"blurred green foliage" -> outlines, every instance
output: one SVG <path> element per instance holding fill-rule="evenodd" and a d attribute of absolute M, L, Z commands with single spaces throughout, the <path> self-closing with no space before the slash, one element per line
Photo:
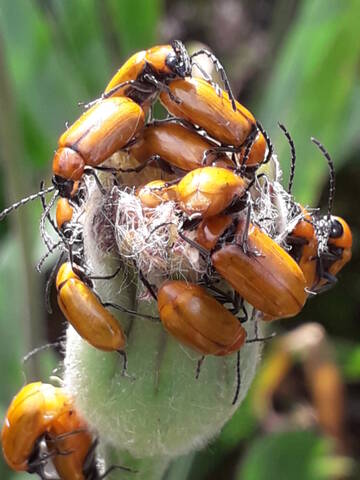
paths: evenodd
<path fill-rule="evenodd" d="M 37 190 L 40 177 L 50 178 L 50 161 L 58 137 L 67 121 L 73 121 L 79 114 L 78 101 L 87 101 L 99 95 L 111 75 L 131 53 L 163 41 L 160 32 L 165 22 L 170 26 L 178 19 L 165 17 L 170 2 L 159 0 L 0 0 L 0 55 L 4 55 L 6 67 L 0 76 L 10 83 L 12 101 L 8 108 L 13 108 L 16 120 L 14 137 L 0 138 L 0 154 L 2 169 L 0 200 L 6 204 L 13 198 L 4 175 L 12 168 L 15 178 L 22 177 L 15 194 L 20 195 Z M 276 125 L 278 120 L 285 123 L 294 137 L 298 155 L 295 188 L 297 198 L 306 204 L 314 204 L 319 198 L 322 185 L 326 184 L 327 174 L 326 164 L 309 140 L 311 134 L 320 139 L 332 153 L 337 167 L 344 166 L 359 149 L 360 98 L 359 77 L 360 40 L 358 25 L 360 14 L 360 2 L 356 0 L 305 0 L 296 2 L 296 13 L 290 25 L 283 25 L 282 41 L 271 60 L 269 75 L 250 93 L 254 101 L 249 106 L 269 131 L 287 176 L 289 161 L 288 145 Z M 205 451 L 179 459 L 168 472 L 168 480 L 197 479 L 211 479 L 211 471 L 222 472 L 225 464 L 240 445 L 241 453 L 250 446 L 239 469 L 239 480 L 298 479 L 305 480 L 331 478 L 328 469 L 321 468 L 323 456 L 328 454 L 328 443 L 310 432 L 296 432 L 257 437 L 258 425 L 252 413 L 250 395 L 220 435 Z M 21 294 L 24 268 L 21 264 L 21 243 L 16 236 L 18 219 L 11 219 L 0 231 L 0 357 L 2 368 L 0 391 L 0 413 L 5 412 L 11 397 L 21 386 L 24 381 L 21 358 L 33 348 L 45 342 L 43 330 L 32 332 L 37 340 L 36 344 L 25 334 L 24 317 L 27 307 Z M 347 379 L 360 381 L 360 348 L 349 341 L 337 345 L 338 358 Z M 39 205 L 27 206 L 25 216 L 31 232 L 26 254 L 28 263 L 34 265 L 42 252 L 38 232 Z M 57 361 L 51 354 L 39 353 L 38 375 L 45 380 Z M 9 145 L 16 137 L 21 144 L 21 159 L 4 158 L 6 141 Z M 0 478 L 18 480 L 30 476 L 11 473 L 1 459 L 0 464 Z M 198 4 L 211 10 L 200 1 L 189 1 L 177 1 L 178 13 Z M 266 2 L 275 17 L 284 2 Z M 229 51 L 224 63 L 228 64 L 232 76 L 231 64 L 238 64 Z M 38 300 L 40 313 L 44 316 L 42 295 Z M 0 114 L 6 123 L 9 112 L 4 109 Z M 45 317 L 33 322 L 29 329 L 34 329 Z M 294 464 L 299 465 L 299 460 L 303 468 L 294 472 Z"/>
<path fill-rule="evenodd" d="M 274 478 L 278 480 L 287 480 L 290 478 L 293 480 L 319 480 L 331 478 L 333 467 L 331 460 L 331 449 L 329 443 L 322 438 L 311 432 L 303 431 L 293 432 L 277 433 L 257 440 L 251 445 L 237 476 L 237 480 L 266 480 Z"/>
<path fill-rule="evenodd" d="M 346 2 L 331 0 L 330 1 L 304 2 L 275 63 L 270 79 L 260 104 L 259 116 L 269 130 L 271 138 L 275 144 L 280 160 L 289 157 L 287 144 L 280 130 L 274 127 L 274 120 L 285 122 L 295 141 L 298 159 L 294 192 L 299 201 L 311 205 L 318 200 L 321 184 L 326 177 L 327 166 L 309 140 L 311 136 L 318 138 L 332 154 L 337 166 L 343 164 L 350 156 L 358 141 L 358 134 L 356 127 L 360 121 L 358 70 L 358 61 L 360 54 L 360 35 L 355 34 L 360 13 L 360 4 L 357 0 Z M 289 162 L 282 162 L 285 175 L 289 172 Z"/>

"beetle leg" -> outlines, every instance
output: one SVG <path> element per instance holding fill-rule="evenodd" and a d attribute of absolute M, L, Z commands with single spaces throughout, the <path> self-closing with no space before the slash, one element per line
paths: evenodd
<path fill-rule="evenodd" d="M 144 75 L 144 80 L 145 80 L 155 86 L 159 91 L 163 91 L 167 93 L 171 99 L 173 101 L 178 104 L 182 104 L 182 101 L 172 93 L 169 87 L 164 83 L 156 79 L 153 75 L 147 74 Z"/>
<path fill-rule="evenodd" d="M 220 289 L 216 287 L 211 283 L 214 280 L 205 275 L 203 280 L 196 283 L 199 285 L 203 285 L 207 287 L 213 293 L 213 297 L 219 302 L 222 304 L 226 304 L 226 303 L 234 305 L 234 301 L 232 297 L 228 294 Z"/>
<path fill-rule="evenodd" d="M 237 384 L 234 396 L 232 403 L 232 405 L 235 405 L 238 399 L 240 391 L 241 385 L 241 377 L 240 358 L 240 350 L 238 350 L 237 353 L 236 368 L 236 372 Z"/>
<path fill-rule="evenodd" d="M 337 260 L 342 257 L 341 253 L 337 254 L 338 253 L 328 252 L 324 252 L 321 254 L 321 258 L 324 260 L 333 261 Z"/>
<path fill-rule="evenodd" d="M 221 96 L 221 89 L 219 85 L 215 82 L 213 81 L 211 77 L 198 63 L 194 62 L 192 62 L 192 66 L 196 66 L 202 75 L 205 80 L 213 87 L 216 93 L 220 98 Z"/>
<path fill-rule="evenodd" d="M 196 52 L 190 56 L 190 60 L 192 63 L 192 59 L 197 56 L 203 54 L 209 57 L 213 63 L 217 71 L 220 75 L 223 83 L 228 94 L 232 105 L 233 110 L 236 111 L 236 105 L 235 98 L 233 93 L 226 73 L 224 68 L 220 62 L 217 58 L 213 53 L 206 49 L 201 49 Z"/>
<path fill-rule="evenodd" d="M 128 374 L 127 373 L 127 369 L 128 361 L 126 352 L 123 350 L 117 350 L 117 351 L 121 356 L 123 359 L 123 365 L 122 376 L 131 378 L 132 377 Z"/>
<path fill-rule="evenodd" d="M 100 476 L 95 478 L 98 480 L 102 480 L 106 478 L 110 473 L 116 469 L 118 469 L 132 473 L 137 473 L 137 471 L 128 467 L 126 467 L 119 465 L 112 465 Z"/>
<path fill-rule="evenodd" d="M 322 278 L 326 279 L 328 282 L 334 284 L 338 282 L 338 278 L 328 272 L 324 272 L 323 276 Z"/>
<path fill-rule="evenodd" d="M 321 286 L 318 288 L 316 288 L 316 285 L 313 287 L 314 291 L 313 293 L 322 293 L 330 289 L 335 286 L 335 285 L 338 281 L 337 277 L 334 277 L 336 276 L 330 274 L 329 272 L 323 271 L 321 276 L 319 276 L 319 282 L 322 278 L 328 282 L 326 284 Z"/>
<path fill-rule="evenodd" d="M 85 477 L 91 479 L 98 479 L 99 477 L 96 461 L 96 454 L 95 456 L 97 445 L 98 447 L 98 438 L 96 437 L 92 443 L 87 453 L 83 463 L 82 470 L 84 474 Z"/>
<path fill-rule="evenodd" d="M 157 296 L 154 289 L 153 285 L 150 284 L 150 283 L 144 275 L 141 269 L 137 268 L 139 276 L 139 277 L 141 281 L 147 289 L 156 302 L 157 300 Z M 137 267 L 136 263 L 134 261 L 135 267 Z"/>
<path fill-rule="evenodd" d="M 272 339 L 276 336 L 276 333 L 273 333 L 265 337 L 257 337 L 257 336 L 253 338 L 249 339 L 246 340 L 245 343 L 252 343 L 263 342 L 268 341 Z"/>
<path fill-rule="evenodd" d="M 28 473 L 37 473 L 46 465 L 47 461 L 57 454 L 57 452 L 56 451 L 52 451 L 44 454 L 40 454 L 38 448 L 39 447 L 35 447 L 37 450 L 37 454 L 36 454 L 34 459 L 28 462 Z M 43 436 L 38 440 L 41 440 L 45 437 Z"/>
<path fill-rule="evenodd" d="M 305 238 L 290 235 L 286 237 L 286 242 L 290 245 L 299 245 L 301 246 L 306 245 L 310 242 Z M 312 258 L 309 260 L 314 260 L 314 258 Z"/>
<path fill-rule="evenodd" d="M 202 129 L 201 128 L 194 125 L 192 123 L 185 119 L 183 119 L 179 117 L 174 117 L 169 114 L 166 118 L 160 119 L 153 119 L 150 123 L 149 121 L 149 125 L 160 125 L 166 123 L 173 123 L 178 124 L 196 132 L 197 132 Z"/>
<path fill-rule="evenodd" d="M 244 304 L 244 299 L 238 294 L 239 293 L 234 291 L 233 300 L 232 302 L 234 306 L 234 310 L 233 313 L 234 315 L 238 314 L 241 309 L 245 317 L 239 318 L 240 323 L 245 323 L 248 319 L 248 313 L 246 308 Z"/>
<path fill-rule="evenodd" d="M 160 321 L 159 317 L 154 316 L 140 313 L 122 306 L 121 305 L 110 302 L 105 302 L 101 304 L 105 307 L 110 307 L 133 316 L 137 316 L 151 320 L 156 322 Z"/>
<path fill-rule="evenodd" d="M 251 209 L 251 205 L 248 201 L 246 219 L 244 231 L 242 237 L 241 246 L 243 251 L 245 255 L 248 255 L 249 251 L 248 246 L 248 234 L 250 225 Z"/>
<path fill-rule="evenodd" d="M 109 280 L 114 278 L 118 275 L 122 268 L 122 265 L 120 265 L 115 271 L 114 273 L 107 275 L 103 276 L 89 275 L 87 277 L 92 280 Z"/>
<path fill-rule="evenodd" d="M 51 305 L 50 297 L 51 289 L 53 283 L 58 269 L 60 264 L 63 260 L 66 252 L 62 252 L 59 257 L 56 263 L 52 269 L 50 273 L 49 277 L 46 283 L 45 290 L 45 303 L 47 310 L 48 314 L 52 314 L 53 312 Z"/>
<path fill-rule="evenodd" d="M 98 187 L 101 193 L 104 195 L 106 194 L 106 191 L 100 181 L 96 173 L 93 168 L 88 167 L 84 169 L 84 174 L 86 174 L 90 176 L 93 176 Z"/>
<path fill-rule="evenodd" d="M 213 86 L 215 87 L 216 84 L 213 81 L 211 77 L 201 66 L 201 65 L 195 62 L 192 62 L 192 67 L 194 67 L 198 68 L 198 69 L 205 80 Z"/>
<path fill-rule="evenodd" d="M 120 89 L 128 85 L 132 86 L 137 90 L 143 93 L 151 93 L 152 91 L 153 90 L 136 80 L 127 80 L 117 85 L 108 92 L 103 94 L 100 98 L 90 103 L 93 103 L 108 98 L 112 96 Z"/>
<path fill-rule="evenodd" d="M 201 367 L 205 359 L 205 355 L 204 355 L 197 361 L 197 365 L 195 379 L 198 380 L 199 376 L 200 375 Z"/>
<path fill-rule="evenodd" d="M 209 256 L 209 252 L 198 244 L 198 243 L 192 240 L 187 237 L 179 230 L 178 229 L 178 233 L 181 238 L 195 248 L 202 254 L 206 257 L 208 257 Z"/>

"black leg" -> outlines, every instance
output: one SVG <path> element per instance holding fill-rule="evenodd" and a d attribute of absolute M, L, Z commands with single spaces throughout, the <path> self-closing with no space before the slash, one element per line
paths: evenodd
<path fill-rule="evenodd" d="M 198 360 L 197 365 L 195 379 L 198 380 L 200 374 L 201 368 L 201 367 L 205 359 L 205 355 L 204 355 Z"/>
<path fill-rule="evenodd" d="M 171 91 L 168 85 L 156 79 L 153 75 L 147 74 L 144 75 L 144 80 L 145 80 L 156 87 L 159 91 L 163 91 L 167 93 L 171 99 L 173 101 L 178 104 L 182 103 L 180 99 L 175 96 Z"/>
<path fill-rule="evenodd" d="M 127 308 L 122 306 L 121 305 L 110 302 L 104 302 L 106 303 L 102 303 L 104 307 L 108 307 L 113 308 L 127 314 L 144 318 L 154 321 L 158 322 L 160 321 L 159 317 L 154 316 L 140 313 Z"/>
<path fill-rule="evenodd" d="M 241 385 L 241 376 L 240 357 L 240 349 L 237 353 L 236 368 L 236 375 L 237 383 L 235 392 L 234 397 L 232 403 L 232 405 L 235 405 L 238 399 L 240 391 Z"/>
<path fill-rule="evenodd" d="M 123 350 L 117 350 L 118 353 L 122 356 L 123 360 L 123 367 L 122 376 L 128 376 L 127 373 L 127 367 L 128 363 L 127 356 L 126 352 Z"/>
<path fill-rule="evenodd" d="M 98 480 L 102 480 L 106 477 L 113 471 L 116 469 L 118 469 L 122 470 L 126 472 L 133 473 L 137 473 L 137 471 L 130 468 L 119 465 L 111 465 L 99 478 L 98 476 Z"/>

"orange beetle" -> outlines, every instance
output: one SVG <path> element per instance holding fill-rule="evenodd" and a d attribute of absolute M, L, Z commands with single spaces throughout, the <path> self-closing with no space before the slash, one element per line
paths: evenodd
<path fill-rule="evenodd" d="M 153 47 L 147 50 L 141 51 L 131 56 L 114 75 L 106 87 L 104 92 L 103 97 L 116 96 L 126 96 L 143 106 L 145 103 L 148 107 L 155 99 L 159 90 L 166 88 L 166 83 L 171 79 L 178 77 L 183 78 L 191 74 L 191 63 L 190 58 L 182 42 L 176 40 L 170 45 L 162 45 Z"/>
<path fill-rule="evenodd" d="M 243 298 L 257 309 L 271 316 L 284 318 L 294 316 L 302 309 L 307 297 L 305 290 L 306 283 L 303 273 L 293 258 L 275 242 L 255 225 L 250 224 L 247 231 L 247 219 L 239 218 L 233 243 L 224 243 L 211 254 L 211 262 L 215 269 Z M 248 250 L 245 254 L 244 245 L 246 240 Z"/>
<path fill-rule="evenodd" d="M 14 397 L 7 411 L 2 431 L 2 445 L 4 457 L 9 466 L 16 471 L 27 471 L 30 473 L 37 471 L 42 463 L 39 454 L 39 441 L 49 429 L 52 422 L 68 409 L 69 403 L 69 398 L 61 388 L 53 387 L 52 385 L 39 382 L 29 384 L 22 388 L 18 394 Z"/>
<path fill-rule="evenodd" d="M 328 222 L 328 217 L 326 216 L 317 220 L 311 217 L 309 213 L 301 206 L 304 216 L 297 224 L 285 241 L 291 246 L 290 255 L 295 259 L 302 271 L 305 279 L 307 292 L 319 293 L 330 285 L 337 282 L 336 275 L 351 258 L 352 236 L 351 231 L 347 223 L 342 218 L 331 216 L 330 223 L 331 221 L 330 233 L 326 233 L 327 239 L 327 249 L 319 254 L 319 240 L 318 236 L 319 228 L 319 224 Z M 281 316 L 276 316 L 265 315 L 263 319 L 267 321 L 278 319 Z"/>
<path fill-rule="evenodd" d="M 182 343 L 205 355 L 214 355 L 221 356 L 230 354 L 239 350 L 245 342 L 246 332 L 238 319 L 200 286 L 182 281 L 169 280 L 162 284 L 158 292 L 158 307 L 160 318 L 165 329 Z"/>
<path fill-rule="evenodd" d="M 186 171 L 188 171 L 208 165 L 221 162 L 221 166 L 231 166 L 233 165 L 228 156 L 223 153 L 216 153 L 217 145 L 194 131 L 182 125 L 170 121 L 156 124 L 148 125 L 144 130 L 142 135 L 137 142 L 128 149 L 129 153 L 141 163 L 145 162 L 152 157 L 157 156 L 171 165 Z"/>
<path fill-rule="evenodd" d="M 125 336 L 118 322 L 102 304 L 98 298 L 92 291 L 90 287 L 75 273 L 70 263 L 66 262 L 59 269 L 56 280 L 57 296 L 59 306 L 66 318 L 78 332 L 80 336 L 96 348 L 106 351 L 122 351 L 125 346 Z"/>
<path fill-rule="evenodd" d="M 223 144 L 231 146 L 225 150 L 237 152 L 243 146 L 250 134 L 257 129 L 255 117 L 246 108 L 236 101 L 236 110 L 234 111 L 228 94 L 222 90 L 219 96 L 213 85 L 200 78 L 187 78 L 185 79 L 177 79 L 170 82 L 169 87 L 172 96 L 179 100 L 178 104 L 166 91 L 160 94 L 161 102 L 169 112 L 175 116 L 182 118 L 204 129 L 211 136 Z M 266 147 L 266 141 L 263 134 L 259 132 L 245 166 L 253 166 L 261 163 L 264 159 Z"/>
<path fill-rule="evenodd" d="M 339 217 L 333 216 L 325 216 L 318 219 L 314 218 L 314 231 L 312 237 L 305 238 L 307 243 L 303 246 L 299 263 L 305 275 L 308 275 L 313 280 L 311 284 L 309 282 L 309 289 L 315 292 L 320 292 L 324 289 L 337 282 L 336 274 L 350 261 L 352 254 L 352 234 L 350 228 L 345 220 Z M 323 251 L 319 251 L 319 242 L 325 235 L 326 247 Z M 291 234 L 292 239 L 299 233 L 296 228 Z"/>
<path fill-rule="evenodd" d="M 154 180 L 139 188 L 136 193 L 144 207 L 155 208 L 163 202 L 170 201 L 176 201 L 177 197 L 177 185 L 172 185 L 168 186 L 165 180 Z"/>
<path fill-rule="evenodd" d="M 351 260 L 352 236 L 350 228 L 344 219 L 334 216 L 330 216 L 330 227 L 326 228 L 327 245 L 326 250 L 319 254 L 319 239 L 322 228 L 320 224 L 328 222 L 328 217 L 312 218 L 304 208 L 304 219 L 300 220 L 294 229 L 287 238 L 286 242 L 292 246 L 290 253 L 298 263 L 303 272 L 306 279 L 306 285 L 308 289 L 316 292 L 329 283 L 336 283 L 336 274 Z"/>
<path fill-rule="evenodd" d="M 321 287 L 328 282 L 333 283 L 337 281 L 335 277 L 340 270 L 344 267 L 344 265 L 350 261 L 352 254 L 352 234 L 349 226 L 344 219 L 335 216 L 331 216 L 331 227 L 327 245 L 328 245 L 328 252 L 323 254 L 321 257 L 322 264 L 320 273 L 321 279 L 318 287 Z"/>
<path fill-rule="evenodd" d="M 61 414 L 57 417 L 53 419 L 49 426 L 46 437 L 46 443 L 50 452 L 55 452 L 52 458 L 54 466 L 61 480 L 85 480 L 94 478 L 98 478 L 96 465 L 93 445 L 96 445 L 86 423 L 81 417 L 76 410 L 73 402 L 69 400 L 68 408 Z M 86 471 L 83 470 L 86 463 Z"/>
<path fill-rule="evenodd" d="M 233 201 L 236 196 L 242 197 L 246 191 L 247 184 L 244 179 L 237 175 L 233 171 L 220 167 L 206 167 L 197 169 L 191 171 L 182 178 L 177 186 L 177 191 L 179 206 L 187 215 L 197 214 L 201 214 L 204 218 L 216 215 L 224 210 Z"/>
<path fill-rule="evenodd" d="M 113 154 L 128 144 L 133 137 L 143 129 L 145 121 L 145 114 L 143 109 L 130 99 L 123 97 L 119 98 L 113 97 L 97 103 L 83 114 L 59 139 L 58 147 L 53 160 L 53 182 L 61 196 L 68 197 L 72 195 L 74 182 L 81 179 L 86 165 L 96 167 Z"/>
<path fill-rule="evenodd" d="M 297 207 L 303 213 L 303 217 L 297 224 L 285 241 L 292 246 L 290 253 L 297 261 L 305 276 L 307 289 L 315 292 L 319 292 L 337 281 L 336 274 L 351 260 L 352 236 L 350 228 L 342 218 L 331 215 L 335 191 L 335 171 L 333 162 L 329 154 L 321 143 L 312 137 L 312 142 L 317 146 L 327 160 L 330 172 L 329 183 L 328 213 L 324 216 L 312 216 L 301 206 Z M 291 172 L 288 190 L 290 194 L 294 177 L 296 157 L 294 144 L 289 133 L 284 126 L 279 125 L 288 139 L 291 149 Z"/>

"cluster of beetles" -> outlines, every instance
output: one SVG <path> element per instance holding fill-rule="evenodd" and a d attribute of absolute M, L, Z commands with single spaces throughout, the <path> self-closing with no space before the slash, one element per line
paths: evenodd
<path fill-rule="evenodd" d="M 62 250 L 60 263 L 66 257 L 56 274 L 57 299 L 62 313 L 83 339 L 97 349 L 120 352 L 126 368 L 126 337 L 119 322 L 108 309 L 114 308 L 161 322 L 166 331 L 181 343 L 199 353 L 202 361 L 206 355 L 225 356 L 239 351 L 248 340 L 244 324 L 249 318 L 248 309 L 252 308 L 261 320 L 267 321 L 294 316 L 300 312 L 308 297 L 327 289 L 336 281 L 336 275 L 351 258 L 352 234 L 344 219 L 331 215 L 335 186 L 334 166 L 328 153 L 318 140 L 312 139 L 329 164 L 329 205 L 326 214 L 306 208 L 295 202 L 291 194 L 295 168 L 295 150 L 289 132 L 280 124 L 291 147 L 291 171 L 289 185 L 281 197 L 286 213 L 285 227 L 273 216 L 270 228 L 255 215 L 257 192 L 265 188 L 276 212 L 279 196 L 275 195 L 276 186 L 268 176 L 265 164 L 274 160 L 273 147 L 267 133 L 251 113 L 234 98 L 225 72 L 218 59 L 209 51 L 202 49 L 190 55 L 179 40 L 169 45 L 158 46 L 134 54 L 115 74 L 100 97 L 87 105 L 84 113 L 60 137 L 53 161 L 53 185 L 12 205 L 0 214 L 0 219 L 27 202 L 40 197 L 44 206 L 40 230 L 49 254 L 57 248 Z M 92 280 L 111 278 L 117 274 L 102 277 L 88 270 L 85 260 L 81 224 L 77 213 L 86 204 L 86 184 L 90 177 L 103 196 L 109 195 L 103 179 L 112 178 L 117 190 L 125 189 L 117 175 L 140 175 L 144 169 L 161 173 L 159 178 L 133 188 L 131 193 L 146 215 L 170 203 L 177 218 L 176 240 L 192 249 L 206 265 L 205 271 L 189 280 L 158 275 L 156 282 L 142 271 L 134 258 L 133 265 L 151 301 L 157 302 L 158 317 L 141 314 L 111 302 L 103 302 L 93 287 Z M 14 397 L 7 412 L 2 432 L 2 446 L 5 459 L 12 469 L 37 474 L 42 478 L 101 480 L 115 468 L 131 469 L 114 465 L 101 473 L 96 458 L 97 439 L 76 410 L 73 400 L 64 388 L 36 382 L 27 385 Z M 220 86 L 195 62 L 200 53 L 210 58 L 218 74 Z M 133 159 L 131 165 L 108 164 L 107 160 L 120 150 Z M 160 120 L 153 119 L 153 105 L 158 99 L 168 112 L 168 118 Z M 46 232 L 44 226 L 48 220 L 60 239 L 55 244 Z M 55 194 L 46 206 L 45 195 L 52 190 Z M 56 201 L 56 219 L 51 218 L 51 208 Z M 197 77 L 192 72 L 196 64 L 200 73 Z"/>

